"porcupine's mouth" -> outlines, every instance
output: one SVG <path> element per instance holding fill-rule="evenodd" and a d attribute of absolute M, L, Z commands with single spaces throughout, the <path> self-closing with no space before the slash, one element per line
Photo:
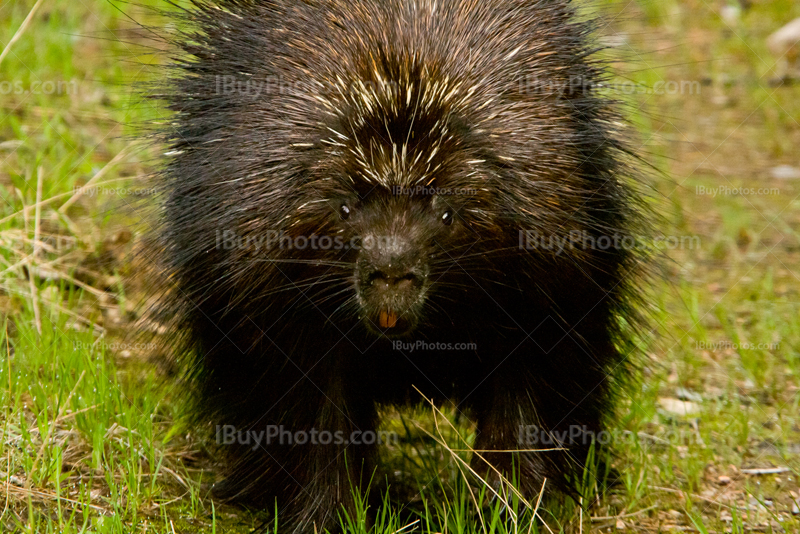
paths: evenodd
<path fill-rule="evenodd" d="M 397 241 L 392 241 L 396 246 L 385 251 L 377 246 L 374 250 L 366 250 L 361 253 L 365 255 L 358 263 L 355 275 L 355 288 L 360 309 L 360 315 L 368 330 L 379 336 L 398 337 L 409 333 L 416 328 L 426 297 L 429 285 L 427 264 L 417 258 L 418 254 L 404 253 L 407 258 L 400 254 L 398 260 Z M 413 248 L 407 244 L 404 246 L 413 252 Z"/>
<path fill-rule="evenodd" d="M 425 291 L 422 287 L 416 288 L 409 288 L 405 291 L 398 292 L 381 290 L 380 288 L 370 287 L 358 291 L 358 298 L 362 311 L 361 315 L 366 328 L 371 332 L 379 336 L 398 337 L 411 333 L 416 327 L 419 321 L 418 317 L 425 298 Z"/>
<path fill-rule="evenodd" d="M 400 312 L 394 309 L 383 309 L 381 310 L 364 316 L 366 328 L 374 334 L 381 336 L 386 336 L 392 338 L 399 337 L 410 333 L 415 329 L 417 322 L 411 314 Z"/>
<path fill-rule="evenodd" d="M 414 322 L 404 315 L 392 309 L 385 309 L 380 311 L 373 322 L 381 331 L 384 334 L 391 337 L 404 334 L 410 332 L 414 326 Z"/>
<path fill-rule="evenodd" d="M 382 310 L 379 314 L 379 326 L 384 329 L 395 328 L 397 327 L 398 320 L 398 316 L 394 310 Z"/>

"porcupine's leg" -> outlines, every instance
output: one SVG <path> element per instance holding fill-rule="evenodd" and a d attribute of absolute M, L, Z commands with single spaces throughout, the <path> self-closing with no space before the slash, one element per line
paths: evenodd
<path fill-rule="evenodd" d="M 473 405 L 478 418 L 478 431 L 474 450 L 499 452 L 476 452 L 471 465 L 496 487 L 500 476 L 486 464 L 489 463 L 509 480 L 516 479 L 525 498 L 535 501 L 546 477 L 546 487 L 558 489 L 574 495 L 583 470 L 589 449 L 601 430 L 601 416 L 606 405 L 609 380 L 601 362 L 608 358 L 608 352 L 617 350 L 608 341 L 603 330 L 585 328 L 566 335 L 559 329 L 563 336 L 544 335 L 524 344 L 526 352 L 507 358 L 489 377 Z"/>
<path fill-rule="evenodd" d="M 321 532 L 327 529 L 338 531 L 340 513 L 343 507 L 351 517 L 355 517 L 354 491 L 363 492 L 373 475 L 376 462 L 376 415 L 374 405 L 369 399 L 360 399 L 351 394 L 353 387 L 346 391 L 334 383 L 321 398 L 316 419 L 309 433 L 310 444 L 298 445 L 300 457 L 288 465 L 303 465 L 303 473 L 307 474 L 307 479 L 301 482 L 303 488 L 298 492 L 294 505 L 298 512 L 295 529 L 300 532 Z"/>
<path fill-rule="evenodd" d="M 217 342 L 205 361 L 215 371 L 205 390 L 206 400 L 218 425 L 218 440 L 227 464 L 224 480 L 214 486 L 214 494 L 216 498 L 248 504 L 271 511 L 277 506 L 279 526 L 283 532 L 322 532 L 326 529 L 335 530 L 342 504 L 352 516 L 354 510 L 352 490 L 366 484 L 374 473 L 376 440 L 375 436 L 376 412 L 359 371 L 347 366 L 348 354 L 335 353 L 319 360 L 317 348 L 304 347 L 289 359 L 257 344 L 244 353 L 237 351 L 229 340 Z M 227 339 L 249 339 L 241 329 Z M 274 362 L 264 367 L 265 361 Z M 316 356 L 304 358 L 307 353 Z"/>
<path fill-rule="evenodd" d="M 369 433 L 373 427 L 374 408 L 364 405 L 357 407 L 345 402 L 333 392 L 323 395 L 318 391 L 300 391 L 292 401 L 302 398 L 302 407 L 283 404 L 278 407 L 282 415 L 268 425 L 260 426 L 265 433 L 257 444 L 252 438 L 248 448 L 240 448 L 228 455 L 231 460 L 226 480 L 215 487 L 215 497 L 251 503 L 271 511 L 277 506 L 279 524 L 285 532 L 322 532 L 326 529 L 336 530 L 340 510 L 343 505 L 351 516 L 354 512 L 353 491 L 366 485 L 373 474 L 375 452 L 372 438 Z M 317 414 L 315 419 L 302 417 L 313 412 Z"/>

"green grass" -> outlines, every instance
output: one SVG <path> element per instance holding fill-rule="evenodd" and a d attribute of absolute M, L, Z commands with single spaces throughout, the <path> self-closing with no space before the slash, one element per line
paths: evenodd
<path fill-rule="evenodd" d="M 538 514 L 553 532 L 593 531 L 800 532 L 800 514 L 792 514 L 792 501 L 800 499 L 800 180 L 771 179 L 770 169 L 779 165 L 800 166 L 800 85 L 774 86 L 777 60 L 766 51 L 765 36 L 800 14 L 800 5 L 792 0 L 756 1 L 731 24 L 715 11 L 725 3 L 699 0 L 640 1 L 609 5 L 616 17 L 610 31 L 623 33 L 621 78 L 652 87 L 659 82 L 698 82 L 694 94 L 639 94 L 629 98 L 643 151 L 661 172 L 653 179 L 666 235 L 698 237 L 698 246 L 667 250 L 664 275 L 647 303 L 656 329 L 641 363 L 641 385 L 623 402 L 612 434 L 618 483 L 582 512 L 574 503 L 543 502 Z M 186 424 L 179 385 L 162 353 L 124 337 L 146 288 L 128 257 L 141 228 L 133 224 L 140 204 L 118 196 L 116 188 L 141 189 L 154 155 L 130 146 L 138 125 L 159 117 L 162 112 L 140 101 L 130 88 L 159 74 L 146 47 L 156 45 L 113 5 L 101 0 L 45 0 L 0 66 L 0 386 L 0 530 L 12 532 L 249 532 L 273 517 L 211 502 L 209 488 L 214 479 L 207 434 Z M 531 511 L 509 514 L 466 490 L 456 457 L 442 443 L 461 450 L 473 429 L 460 423 L 436 433 L 430 408 L 420 408 L 412 413 L 388 413 L 384 425 L 402 436 L 401 444 L 382 453 L 414 498 L 409 510 L 385 506 L 372 532 L 394 532 L 419 518 L 411 527 L 433 532 L 548 532 L 547 527 L 530 523 Z M 35 2 L 19 0 L 0 4 L 0 43 L 8 43 Z M 158 25 L 164 23 L 142 7 L 119 5 L 137 20 Z M 101 190 L 66 201 L 99 172 Z M 342 520 L 349 532 L 364 532 L 363 514 Z M 787 469 L 773 475 L 747 471 L 768 466 Z M 687 415 L 675 413 L 676 400 L 691 410 Z M 37 227 L 41 244 L 34 253 L 33 240 Z M 52 201 L 35 210 L 37 199 Z M 742 188 L 767 191 L 741 194 Z"/>

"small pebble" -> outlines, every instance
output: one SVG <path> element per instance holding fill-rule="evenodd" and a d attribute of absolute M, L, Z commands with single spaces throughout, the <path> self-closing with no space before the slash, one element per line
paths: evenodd
<path fill-rule="evenodd" d="M 698 393 L 692 391 L 685 388 L 680 387 L 676 389 L 676 395 L 680 400 L 685 401 L 690 401 L 694 402 L 699 403 L 703 401 L 703 397 Z"/>
<path fill-rule="evenodd" d="M 796 18 L 785 25 L 776 31 L 767 38 L 767 45 L 771 52 L 776 56 L 782 56 L 787 55 L 794 59 L 797 55 L 800 48 L 800 18 Z"/>
<path fill-rule="evenodd" d="M 683 416 L 691 415 L 701 411 L 701 406 L 696 403 L 688 401 L 683 401 L 672 398 L 659 398 L 658 403 L 661 409 L 671 414 Z"/>
<path fill-rule="evenodd" d="M 781 165 L 776 167 L 775 167 L 770 170 L 771 177 L 775 179 L 785 180 L 789 180 L 800 179 L 800 168 L 795 167 L 788 165 Z"/>
<path fill-rule="evenodd" d="M 737 5 L 729 5 L 731 4 L 723 6 L 720 10 L 720 15 L 723 20 L 727 25 L 732 26 L 737 25 L 740 19 L 741 13 L 741 8 Z"/>
<path fill-rule="evenodd" d="M 722 485 L 726 485 L 731 483 L 732 479 L 728 476 L 724 475 L 720 475 L 717 480 L 718 484 Z"/>

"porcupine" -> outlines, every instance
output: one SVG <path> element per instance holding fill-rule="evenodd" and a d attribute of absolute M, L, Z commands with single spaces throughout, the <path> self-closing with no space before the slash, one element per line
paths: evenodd
<path fill-rule="evenodd" d="M 363 485 L 376 470 L 376 445 L 347 439 L 313 443 L 313 435 L 351 436 L 376 430 L 378 406 L 451 398 L 478 423 L 474 448 L 484 452 L 471 463 L 491 483 L 516 468 L 522 493 L 535 497 L 546 477 L 553 489 L 573 493 L 593 439 L 604 427 L 626 360 L 643 257 L 635 243 L 646 224 L 615 102 L 595 89 L 609 77 L 607 64 L 598 58 L 593 25 L 569 0 L 197 0 L 177 15 L 183 28 L 173 38 L 182 52 L 171 65 L 164 96 L 174 116 L 162 136 L 171 149 L 159 178 L 164 197 L 160 238 L 165 271 L 172 287 L 162 300 L 173 315 L 201 420 L 238 433 L 275 429 L 304 437 L 221 444 L 225 478 L 214 487 L 217 497 L 280 510 L 279 518 L 297 532 L 334 527 L 338 507 L 353 508 L 350 484 Z M 397 341 L 430 343 L 424 351 L 405 350 Z M 530 437 L 557 450 L 535 452 Z M 470 350 L 446 350 L 466 342 Z"/>

